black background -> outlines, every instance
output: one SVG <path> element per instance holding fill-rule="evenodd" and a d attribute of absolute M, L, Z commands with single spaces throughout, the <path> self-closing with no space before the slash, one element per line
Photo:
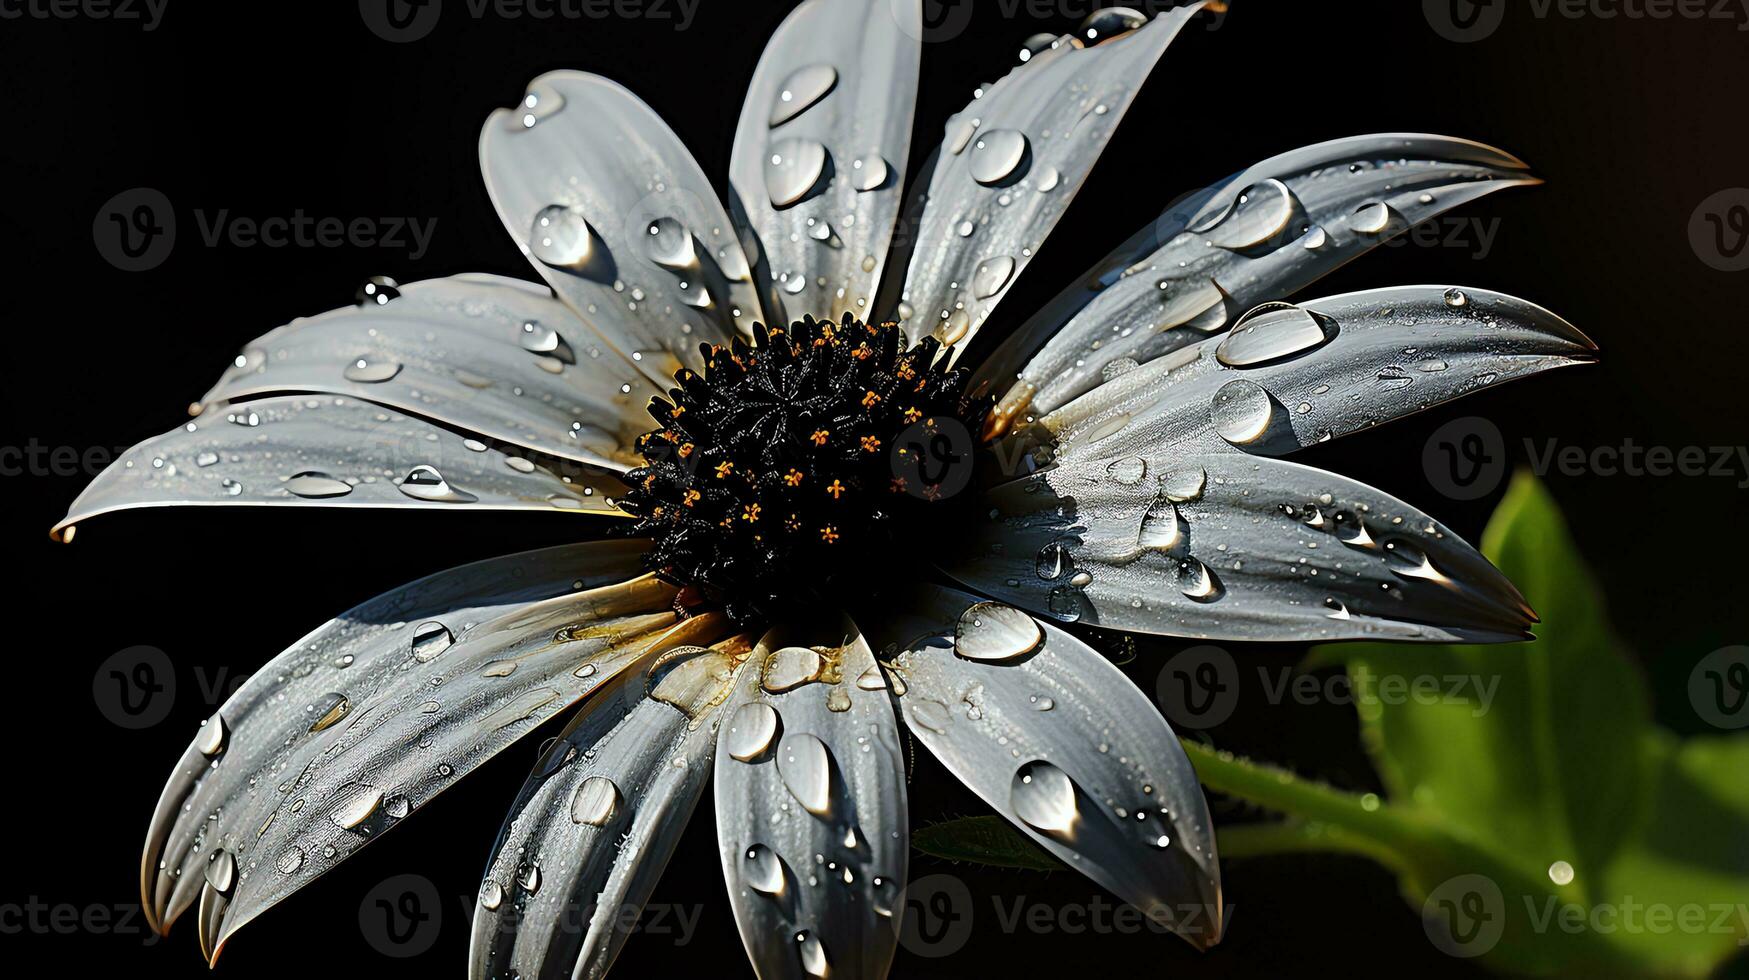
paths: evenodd
<path fill-rule="evenodd" d="M 346 304 L 368 274 L 414 280 L 475 270 L 533 278 L 495 216 L 476 172 L 477 128 L 491 109 L 515 103 L 526 80 L 551 68 L 587 68 L 626 83 L 673 125 L 721 189 L 743 88 L 787 4 L 705 0 L 688 31 L 671 19 L 472 18 L 454 1 L 429 38 L 393 45 L 368 31 L 354 2 L 209 4 L 171 0 L 160 27 L 85 18 L 0 19 L 0 91 L 5 91 L 0 240 L 5 251 L 5 446 L 122 447 L 171 428 L 245 341 L 291 318 Z M 1384 249 L 1329 278 L 1312 295 L 1397 283 L 1466 282 L 1520 295 L 1558 310 L 1603 346 L 1604 363 L 1508 387 L 1317 451 L 1310 459 L 1424 505 L 1473 540 L 1494 501 L 1444 500 L 1421 472 L 1423 442 L 1442 421 L 1480 413 L 1497 421 L 1518 458 L 1526 438 L 1582 447 L 1743 443 L 1744 274 L 1716 272 L 1697 258 L 1686 229 L 1704 198 L 1749 182 L 1743 107 L 1749 104 L 1749 35 L 1738 21 L 1539 16 L 1516 2 L 1491 38 L 1460 45 L 1433 31 L 1420 2 L 1238 2 L 1214 30 L 1187 29 L 1136 103 L 1079 201 L 1004 306 L 1010 325 L 1182 192 L 1293 146 L 1369 131 L 1432 131 L 1476 138 L 1522 155 L 1550 184 L 1501 194 L 1461 212 L 1498 230 L 1491 252 L 1428 245 Z M 7 833 L 0 902 L 119 908 L 135 901 L 139 844 L 163 777 L 210 704 L 201 679 L 239 680 L 322 620 L 370 596 L 434 570 L 579 533 L 538 516 L 144 511 L 93 522 L 70 548 L 46 538 L 86 477 L 8 473 L 1 481 L 11 634 Z M 991 922 L 990 899 L 1083 904 L 1100 893 L 1082 878 L 958 870 L 918 858 L 912 877 L 952 870 L 968 881 L 983 923 L 963 952 L 938 961 L 901 953 L 896 976 L 956 976 L 982 970 L 1112 968 L 1210 977 L 1335 971 L 1468 975 L 1473 968 L 1436 952 L 1387 874 L 1364 862 L 1331 857 L 1230 864 L 1225 877 L 1235 912 L 1229 941 L 1206 957 L 1156 935 L 1002 934 Z M 402 829 L 239 934 L 220 965 L 232 977 L 312 970 L 342 976 L 459 969 L 469 933 L 460 902 L 473 892 L 503 811 L 532 761 L 533 742 L 469 778 Z M 1696 732 L 1683 687 L 1697 657 L 1749 637 L 1741 567 L 1749 541 L 1738 477 L 1580 477 L 1548 475 L 1609 598 L 1608 614 L 1645 663 L 1662 724 Z M 918 155 L 976 85 L 1005 73 L 1027 34 L 1073 30 L 1086 5 L 980 1 L 966 30 L 925 50 Z M 633 938 L 620 967 L 744 973 L 704 805 L 654 900 L 704 908 L 699 933 L 684 947 L 661 935 Z M 1214 741 L 1356 789 L 1372 786 L 1349 708 L 1245 705 Z M 205 247 L 192 223 L 195 208 L 247 216 L 415 216 L 438 221 L 431 251 L 416 262 L 395 249 Z M 92 704 L 92 673 L 106 656 L 137 643 L 163 648 L 177 664 L 178 698 L 166 723 L 137 733 L 114 726 Z M 183 224 L 175 251 L 155 270 L 127 274 L 103 262 L 93 245 L 92 218 L 115 193 L 141 185 L 165 192 Z M 423 873 L 443 897 L 443 929 L 420 959 L 386 960 L 361 937 L 358 904 L 385 877 Z M 116 929 L 23 935 L 55 964 L 198 976 L 192 917 L 155 949 Z M 912 787 L 914 821 L 982 810 L 923 758 Z M 1127 670 L 1148 691 L 1172 643 L 1146 642 Z M 1290 663 L 1294 648 L 1238 648 L 1241 665 Z M 1217 819 L 1244 815 L 1217 801 Z"/>

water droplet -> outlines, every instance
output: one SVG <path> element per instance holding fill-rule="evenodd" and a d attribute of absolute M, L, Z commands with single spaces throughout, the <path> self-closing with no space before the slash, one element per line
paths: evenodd
<path fill-rule="evenodd" d="M 1364 206 L 1355 212 L 1349 219 L 1351 228 L 1356 232 L 1365 235 L 1377 235 L 1386 231 L 1393 224 L 1394 212 L 1386 203 L 1373 203 Z"/>
<path fill-rule="evenodd" d="M 835 68 L 826 64 L 814 64 L 799 68 L 790 74 L 779 87 L 769 119 L 770 127 L 775 128 L 793 119 L 817 103 L 832 91 L 838 78 Z"/>
<path fill-rule="evenodd" d="M 516 877 L 517 883 L 527 894 L 532 895 L 539 891 L 542 881 L 542 875 L 538 864 L 530 863 L 519 866 Z"/>
<path fill-rule="evenodd" d="M 549 205 L 536 214 L 530 234 L 530 250 L 537 260 L 554 267 L 577 269 L 587 265 L 595 252 L 595 233 L 579 211 L 560 205 Z"/>
<path fill-rule="evenodd" d="M 1462 308 L 1468 305 L 1469 299 L 1466 293 L 1462 290 L 1454 287 L 1446 290 L 1443 295 L 1444 301 L 1447 306 L 1453 308 Z"/>
<path fill-rule="evenodd" d="M 499 908 L 502 903 L 504 896 L 503 888 L 496 880 L 488 879 L 481 886 L 478 899 L 480 906 L 489 911 L 494 911 Z"/>
<path fill-rule="evenodd" d="M 583 781 L 574 793 L 570 808 L 571 818 L 575 824 L 599 827 L 607 825 L 617 814 L 623 802 L 621 791 L 611 779 L 600 775 L 592 775 Z"/>
<path fill-rule="evenodd" d="M 1090 428 L 1084 438 L 1085 443 L 1095 443 L 1113 437 L 1125 429 L 1131 420 L 1131 415 L 1121 412 L 1099 422 Z"/>
<path fill-rule="evenodd" d="M 452 487 L 434 467 L 424 464 L 414 467 L 398 485 L 402 493 L 413 498 L 432 502 L 465 503 L 475 502 L 479 499 L 471 494 Z"/>
<path fill-rule="evenodd" d="M 289 875 L 298 871 L 303 865 L 306 859 L 306 853 L 295 845 L 287 848 L 276 860 L 275 866 L 280 873 Z"/>
<path fill-rule="evenodd" d="M 1057 618 L 1069 622 L 1078 621 L 1083 612 L 1083 600 L 1079 590 L 1068 586 L 1058 586 L 1049 591 L 1046 602 L 1048 611 Z"/>
<path fill-rule="evenodd" d="M 816 980 L 824 980 L 830 975 L 830 966 L 825 948 L 819 939 L 806 931 L 796 933 L 795 938 L 800 963 L 805 975 Z"/>
<path fill-rule="evenodd" d="M 663 217 L 655 220 L 648 226 L 647 245 L 648 254 L 653 262 L 662 267 L 677 272 L 691 270 L 697 266 L 697 256 L 692 234 L 682 222 L 672 217 Z"/>
<path fill-rule="evenodd" d="M 1048 835 L 1071 838 L 1079 816 L 1076 800 L 1076 788 L 1066 773 L 1050 763 L 1041 760 L 1027 763 L 1017 770 L 1011 784 L 1010 803 L 1018 817 L 1028 825 Z"/>
<path fill-rule="evenodd" d="M 857 678 L 856 684 L 859 689 L 870 691 L 883 690 L 889 688 L 885 673 L 880 666 L 876 665 L 871 667 Z"/>
<path fill-rule="evenodd" d="M 284 486 L 287 491 L 296 496 L 309 499 L 325 499 L 345 496 L 351 493 L 353 488 L 350 484 L 331 477 L 324 473 L 310 471 L 297 474 L 286 480 Z"/>
<path fill-rule="evenodd" d="M 724 735 L 726 749 L 732 758 L 744 762 L 751 762 L 766 753 L 779 732 L 780 718 L 775 709 L 763 702 L 750 702 L 737 708 Z"/>
<path fill-rule="evenodd" d="M 780 693 L 820 680 L 825 667 L 825 661 L 817 651 L 805 647 L 791 646 L 774 651 L 766 660 L 761 677 L 761 685 L 767 692 Z"/>
<path fill-rule="evenodd" d="M 1034 185 L 1040 193 L 1048 193 L 1054 191 L 1061 183 L 1061 173 L 1053 166 L 1045 165 L 1037 169 Z"/>
<path fill-rule="evenodd" d="M 398 794 L 386 798 L 383 807 L 385 813 L 390 817 L 398 820 L 407 817 L 411 811 L 411 802 L 406 796 Z"/>
<path fill-rule="evenodd" d="M 969 161 L 971 175 L 980 184 L 991 186 L 1010 180 L 1023 163 L 1029 151 L 1029 143 L 1026 136 L 1019 131 L 1010 129 L 996 129 L 985 133 L 976 140 Z"/>
<path fill-rule="evenodd" d="M 383 306 L 401 295 L 397 281 L 387 276 L 372 276 L 360 286 L 355 295 L 355 299 L 360 306 Z"/>
<path fill-rule="evenodd" d="M 743 853 L 742 876 L 750 888 L 764 895 L 779 896 L 785 891 L 786 877 L 782 861 L 774 851 L 762 844 L 755 843 Z"/>
<path fill-rule="evenodd" d="M 951 716 L 946 706 L 934 700 L 921 700 L 910 704 L 910 713 L 913 723 L 937 734 L 945 734 Z"/>
<path fill-rule="evenodd" d="M 330 820 L 338 827 L 349 830 L 357 828 L 375 813 L 383 801 L 383 792 L 364 786 L 353 796 L 330 812 Z"/>
<path fill-rule="evenodd" d="M 1148 22 L 1147 16 L 1139 11 L 1124 7 L 1110 7 L 1096 11 L 1085 19 L 1080 26 L 1082 35 L 1091 41 L 1101 41 L 1113 38 L 1145 26 Z"/>
<path fill-rule="evenodd" d="M 961 615 L 956 626 L 954 646 L 955 653 L 962 658 L 975 661 L 996 662 L 1011 660 L 1034 653 L 1044 641 L 1043 629 L 1029 615 L 1008 605 L 995 602 L 980 602 L 969 607 Z"/>
<path fill-rule="evenodd" d="M 1051 581 L 1060 578 L 1064 573 L 1069 561 L 1068 549 L 1063 542 L 1054 541 L 1042 547 L 1035 560 L 1035 572 L 1041 580 Z"/>
<path fill-rule="evenodd" d="M 890 169 L 884 158 L 877 154 L 871 154 L 853 161 L 850 178 L 853 188 L 859 192 L 870 192 L 879 188 L 888 180 Z"/>
<path fill-rule="evenodd" d="M 426 621 L 416 626 L 412 635 L 411 648 L 412 655 L 419 663 L 428 663 L 446 651 L 453 644 L 453 634 L 443 623 L 435 621 Z"/>
<path fill-rule="evenodd" d="M 778 767 L 783 783 L 793 797 L 809 812 L 817 816 L 829 815 L 831 808 L 831 779 L 832 759 L 827 747 L 818 737 L 804 733 L 791 733 L 782 738 L 778 752 Z"/>
<path fill-rule="evenodd" d="M 210 856 L 205 873 L 206 881 L 213 889 L 222 894 L 229 894 L 236 882 L 236 864 L 234 856 L 228 850 L 221 848 Z"/>
<path fill-rule="evenodd" d="M 204 723 L 196 736 L 194 744 L 197 751 L 207 758 L 211 758 L 220 754 L 227 745 L 229 733 L 222 716 L 216 713 Z"/>
<path fill-rule="evenodd" d="M 1128 486 L 1138 484 L 1147 476 L 1147 462 L 1143 457 L 1132 455 L 1115 460 L 1106 467 L 1106 474 L 1117 483 Z"/>
<path fill-rule="evenodd" d="M 1197 559 L 1189 558 L 1180 562 L 1178 569 L 1177 584 L 1182 594 L 1196 602 L 1213 602 L 1221 596 L 1221 588 L 1209 567 Z"/>
<path fill-rule="evenodd" d="M 399 362 L 391 360 L 371 360 L 361 357 L 349 363 L 342 372 L 345 379 L 357 383 L 373 384 L 386 382 L 397 376 L 403 368 Z"/>
<path fill-rule="evenodd" d="M 1004 255 L 986 259 L 976 268 L 973 278 L 973 293 L 976 298 L 981 300 L 993 297 L 1004 288 L 1012 277 L 1016 267 L 1016 262 L 1012 257 Z"/>
<path fill-rule="evenodd" d="M 1206 235 L 1210 245 L 1233 250 L 1253 248 L 1281 234 L 1295 213 L 1297 202 L 1291 190 L 1279 180 L 1272 178 L 1248 188 L 1239 196 L 1232 208 Z"/>
<path fill-rule="evenodd" d="M 1143 517 L 1138 537 L 1138 547 L 1159 551 L 1172 551 L 1184 544 L 1188 536 L 1188 526 L 1175 505 L 1170 500 L 1156 501 Z"/>
<path fill-rule="evenodd" d="M 785 208 L 802 201 L 819 181 L 824 171 L 827 159 L 826 147 L 816 141 L 803 138 L 791 138 L 777 142 L 771 147 L 765 162 L 765 176 L 769 197 L 774 207 Z"/>
<path fill-rule="evenodd" d="M 331 727 L 345 717 L 351 709 L 351 702 L 345 694 L 336 692 L 328 694 L 312 706 L 311 714 L 315 719 L 308 730 L 313 733 L 323 731 Z"/>
<path fill-rule="evenodd" d="M 1306 353 L 1329 341 L 1321 322 L 1314 314 L 1301 308 L 1284 304 L 1272 304 L 1253 311 L 1239 321 L 1217 347 L 1216 356 L 1220 363 L 1230 367 L 1250 367 Z"/>
<path fill-rule="evenodd" d="M 977 122 L 961 113 L 950 118 L 947 124 L 944 145 L 950 155 L 959 155 L 970 142 L 977 129 Z"/>
<path fill-rule="evenodd" d="M 1160 487 L 1167 500 L 1177 503 L 1194 501 L 1200 499 L 1206 487 L 1206 471 L 1200 467 L 1191 467 L 1184 469 L 1171 471 L 1160 478 Z"/>
<path fill-rule="evenodd" d="M 1217 433 L 1228 442 L 1238 445 L 1253 443 L 1263 437 L 1269 429 L 1274 413 L 1275 402 L 1268 392 L 1256 383 L 1245 380 L 1234 380 L 1221 387 L 1215 394 L 1211 408 L 1212 417 Z"/>

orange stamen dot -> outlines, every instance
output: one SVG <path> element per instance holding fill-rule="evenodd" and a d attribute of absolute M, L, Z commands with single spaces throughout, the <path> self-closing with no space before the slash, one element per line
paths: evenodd
<path fill-rule="evenodd" d="M 834 543 L 840 538 L 839 534 L 834 526 L 827 526 L 821 529 L 821 539 L 827 543 Z"/>
<path fill-rule="evenodd" d="M 829 430 L 822 429 L 815 431 L 812 435 L 812 440 L 816 446 L 824 446 L 829 438 L 830 435 Z"/>
<path fill-rule="evenodd" d="M 733 470 L 733 463 L 728 460 L 717 465 L 715 469 L 715 474 L 719 479 L 725 478 L 731 474 Z"/>
<path fill-rule="evenodd" d="M 840 481 L 835 479 L 830 486 L 827 487 L 826 492 L 832 496 L 835 500 L 840 498 L 847 489 Z"/>
<path fill-rule="evenodd" d="M 881 440 L 874 436 L 864 436 L 861 440 L 861 446 L 866 452 L 873 453 L 878 452 L 881 445 Z"/>

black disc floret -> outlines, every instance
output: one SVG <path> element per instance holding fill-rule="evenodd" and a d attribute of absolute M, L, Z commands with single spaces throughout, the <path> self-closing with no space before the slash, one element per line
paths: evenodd
<path fill-rule="evenodd" d="M 977 432 L 988 403 L 967 404 L 968 372 L 950 368 L 933 338 L 905 350 L 897 324 L 868 325 L 847 314 L 839 323 L 805 318 L 785 328 L 754 327 L 754 343 L 703 347 L 704 374 L 681 370 L 668 400 L 654 399 L 649 411 L 661 427 L 639 439 L 646 465 L 630 472 L 622 508 L 637 519 L 631 533 L 651 539 L 646 567 L 679 586 L 690 587 L 741 622 L 801 608 L 900 571 L 916 576 L 915 559 L 939 519 L 965 498 L 974 453 L 970 433 Z"/>

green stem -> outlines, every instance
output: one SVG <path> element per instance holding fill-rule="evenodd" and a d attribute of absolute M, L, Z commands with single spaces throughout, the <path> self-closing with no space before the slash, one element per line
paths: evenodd
<path fill-rule="evenodd" d="M 1222 860 L 1274 856 L 1296 853 L 1326 853 L 1349 854 L 1368 858 L 1393 869 L 1399 867 L 1400 858 L 1395 852 L 1376 841 L 1358 836 L 1324 824 L 1295 821 L 1269 822 L 1228 826 L 1218 830 L 1218 849 Z"/>
<path fill-rule="evenodd" d="M 1360 850 L 1359 840 L 1371 841 L 1369 855 L 1409 853 L 1428 842 L 1433 832 L 1416 817 L 1373 797 L 1366 798 L 1303 779 L 1284 769 L 1251 761 L 1193 741 L 1181 740 L 1202 782 L 1209 789 L 1238 797 L 1309 824 L 1321 825 L 1325 834 L 1334 832 L 1350 843 L 1345 847 L 1331 845 L 1323 849 Z M 1312 849 L 1303 836 L 1292 850 Z M 1276 843 L 1288 843 L 1285 837 Z"/>

